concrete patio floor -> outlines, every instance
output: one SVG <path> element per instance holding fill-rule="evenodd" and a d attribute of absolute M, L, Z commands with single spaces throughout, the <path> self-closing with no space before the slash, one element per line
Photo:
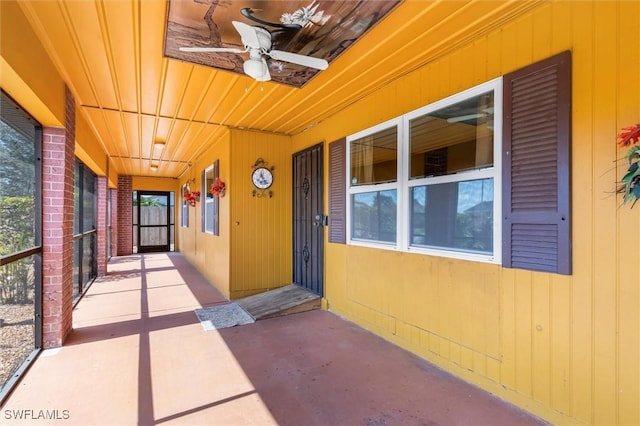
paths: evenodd
<path fill-rule="evenodd" d="M 390 425 L 538 425 L 546 423 L 468 384 L 328 311 L 311 311 L 220 330 L 205 331 L 194 313 L 194 309 L 229 302 L 178 253 L 161 253 L 112 258 L 108 275 L 96 280 L 74 311 L 74 330 L 63 348 L 43 351 L 2 408 L 0 424 L 47 425 L 353 425 L 379 426 Z"/>

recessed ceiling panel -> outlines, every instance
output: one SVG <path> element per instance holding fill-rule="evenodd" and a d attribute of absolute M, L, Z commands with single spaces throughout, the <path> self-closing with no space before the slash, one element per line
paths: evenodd
<path fill-rule="evenodd" d="M 377 23 L 398 4 L 401 0 L 353 1 L 237 1 L 170 0 L 166 25 L 164 55 L 168 57 L 238 73 L 244 74 L 245 61 L 249 60 L 250 52 L 182 52 L 181 47 L 246 49 L 247 36 L 243 40 L 232 22 L 237 21 L 253 27 L 260 46 L 267 65 L 271 80 L 296 87 L 301 87 L 321 70 L 285 61 L 286 56 L 278 60 L 271 58 L 268 53 L 275 50 L 327 60 L 329 64 Z M 251 53 L 254 59 L 261 60 L 256 51 Z"/>

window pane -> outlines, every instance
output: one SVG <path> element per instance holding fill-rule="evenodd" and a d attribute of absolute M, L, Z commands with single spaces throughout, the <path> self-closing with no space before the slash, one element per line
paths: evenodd
<path fill-rule="evenodd" d="M 84 237 L 82 240 L 83 249 L 82 250 L 82 280 L 81 284 L 83 291 L 90 283 L 95 276 L 94 272 L 95 252 L 95 248 L 96 234 L 94 233 Z"/>
<path fill-rule="evenodd" d="M 170 192 L 169 195 L 169 204 L 170 210 L 169 208 L 170 220 L 170 224 L 175 224 L 175 196 L 174 192 Z"/>
<path fill-rule="evenodd" d="M 137 209 L 138 204 L 137 195 L 137 191 L 133 191 L 133 198 L 132 202 L 133 210 L 133 218 L 132 220 L 134 225 L 138 225 L 138 207 Z"/>
<path fill-rule="evenodd" d="M 112 217 L 111 219 L 112 211 L 112 190 L 107 189 L 107 243 L 106 247 L 107 253 L 107 259 L 110 259 L 112 256 Z"/>
<path fill-rule="evenodd" d="M 205 173 L 205 188 L 206 192 L 205 209 L 205 232 L 213 232 L 213 225 L 214 221 L 213 214 L 213 199 L 214 197 L 211 191 L 211 186 L 213 185 L 214 179 L 213 168 L 208 168 Z"/>
<path fill-rule="evenodd" d="M 411 204 L 410 245 L 415 246 L 462 250 L 472 252 L 493 253 L 493 179 L 478 180 L 458 182 L 416 187 L 412 188 L 410 196 Z"/>
<path fill-rule="evenodd" d="M 494 106 L 493 91 L 448 106 L 411 120 L 410 125 L 410 178 L 417 178 L 450 174 L 462 171 L 493 166 L 493 114 Z"/>
<path fill-rule="evenodd" d="M 30 256 L 0 267 L 0 291 L 2 295 L 0 299 L 0 325 L 3 331 L 0 335 L 0 363 L 2 367 L 0 371 L 0 389 L 10 379 L 15 371 L 20 367 L 27 357 L 35 348 L 36 343 L 35 324 L 35 310 L 36 278 L 39 272 L 36 256 Z"/>
<path fill-rule="evenodd" d="M 206 203 L 205 229 L 207 233 L 208 232 L 212 233 L 214 228 L 213 226 L 214 222 L 213 209 L 213 200 L 207 198 Z"/>
<path fill-rule="evenodd" d="M 211 168 L 206 170 L 205 175 L 205 179 L 206 199 L 209 200 L 214 198 L 213 194 L 211 191 L 211 186 L 213 185 L 214 181 L 214 175 L 213 168 Z"/>
<path fill-rule="evenodd" d="M 397 129 L 395 126 L 384 130 L 350 142 L 350 158 L 351 170 L 350 181 L 352 186 L 376 183 L 397 181 Z"/>
<path fill-rule="evenodd" d="M 35 193 L 36 189 L 35 174 L 35 125 L 18 112 L 3 115 L 0 125 L 0 255 L 10 254 L 36 246 L 35 231 Z M 3 96 L 2 107 L 8 108 L 7 101 Z M 0 111 L 5 114 L 8 110 Z"/>
<path fill-rule="evenodd" d="M 26 249 L 39 248 L 42 238 L 40 225 L 42 216 L 40 199 L 42 183 L 39 171 L 40 166 L 42 134 L 40 125 L 2 91 L 0 91 L 0 256 L 12 255 Z M 9 388 L 4 386 L 15 377 L 15 372 L 29 361 L 29 355 L 41 345 L 42 283 L 41 254 L 37 254 L 15 260 L 0 267 L 0 388 L 2 397 L 8 395 Z"/>
<path fill-rule="evenodd" d="M 83 168 L 83 197 L 82 201 L 83 205 L 82 218 L 82 231 L 87 232 L 95 229 L 95 209 L 96 202 L 95 195 L 96 191 L 95 186 L 95 175 L 85 165 Z"/>
<path fill-rule="evenodd" d="M 82 249 L 82 240 L 82 238 L 74 239 L 74 244 L 73 281 L 73 301 L 77 300 L 81 294 L 80 290 L 81 284 L 81 275 Z"/>
<path fill-rule="evenodd" d="M 140 246 L 156 246 L 167 245 L 168 243 L 167 226 L 154 226 L 152 227 L 141 227 L 140 232 Z"/>
<path fill-rule="evenodd" d="M 107 218 L 106 216 L 107 222 L 107 227 L 111 227 L 112 225 L 112 190 L 108 189 L 107 190 L 107 214 L 106 212 Z"/>
<path fill-rule="evenodd" d="M 181 203 L 181 226 L 184 227 L 188 227 L 189 225 L 189 204 L 184 198 L 184 194 L 185 194 L 191 191 L 188 190 L 188 185 L 186 184 L 182 186 Z"/>
<path fill-rule="evenodd" d="M 211 188 L 215 181 L 215 167 L 213 166 L 206 169 L 204 177 L 205 177 L 204 181 L 206 196 L 204 207 L 204 224 L 206 232 L 216 234 L 215 224 L 217 199 L 216 199 L 211 191 Z"/>
<path fill-rule="evenodd" d="M 81 233 L 81 225 L 80 225 L 82 216 L 81 213 L 81 205 L 80 205 L 82 197 L 80 191 L 81 191 L 82 171 L 81 163 L 75 160 L 74 179 L 74 235 L 77 235 Z"/>
<path fill-rule="evenodd" d="M 140 194 L 140 224 L 145 225 L 167 225 L 167 196 L 148 195 Z"/>
<path fill-rule="evenodd" d="M 396 239 L 397 207 L 397 195 L 396 190 L 387 190 L 352 195 L 352 239 L 378 241 L 395 243 Z"/>

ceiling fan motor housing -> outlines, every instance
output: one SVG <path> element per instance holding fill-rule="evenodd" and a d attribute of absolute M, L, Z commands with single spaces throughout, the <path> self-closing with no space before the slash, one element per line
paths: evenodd
<path fill-rule="evenodd" d="M 253 27 L 259 42 L 259 46 L 263 51 L 268 52 L 271 48 L 272 43 L 271 40 L 271 36 L 270 32 L 263 28 L 259 27 Z"/>

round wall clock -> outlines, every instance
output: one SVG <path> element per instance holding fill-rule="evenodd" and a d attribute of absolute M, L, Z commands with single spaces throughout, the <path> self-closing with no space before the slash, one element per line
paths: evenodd
<path fill-rule="evenodd" d="M 252 173 L 252 181 L 255 187 L 259 189 L 264 190 L 268 188 L 272 185 L 273 181 L 273 176 L 272 171 L 265 167 L 257 167 Z"/>

